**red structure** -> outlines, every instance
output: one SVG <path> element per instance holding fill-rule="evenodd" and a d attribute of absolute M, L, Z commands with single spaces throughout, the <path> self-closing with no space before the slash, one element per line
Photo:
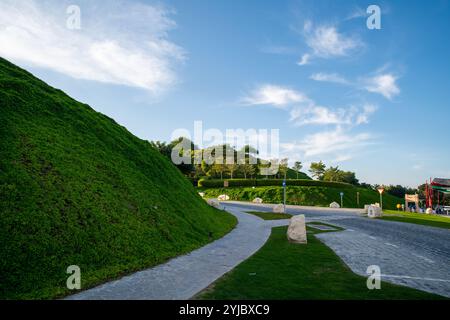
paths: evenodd
<path fill-rule="evenodd" d="M 433 197 L 435 193 L 436 191 L 437 193 L 437 205 L 440 205 L 441 201 L 445 196 L 445 194 L 449 194 L 450 192 L 450 179 L 437 178 L 433 179 L 430 178 L 430 182 L 427 181 L 425 185 L 426 207 L 429 208 L 433 208 Z M 442 197 L 441 199 L 441 195 L 442 193 Z"/>

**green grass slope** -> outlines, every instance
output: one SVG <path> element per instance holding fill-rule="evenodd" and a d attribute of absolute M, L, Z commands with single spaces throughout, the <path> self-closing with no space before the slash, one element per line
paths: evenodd
<path fill-rule="evenodd" d="M 320 206 L 325 207 L 334 201 L 340 203 L 340 191 L 344 192 L 344 207 L 353 208 L 364 207 L 364 204 L 369 204 L 381 201 L 377 191 L 362 188 L 352 187 L 342 188 L 311 186 L 288 186 L 286 190 L 286 198 L 287 204 L 311 206 Z M 250 201 L 257 197 L 261 198 L 266 203 L 283 203 L 283 187 L 272 186 L 264 187 L 218 188 L 202 189 L 206 197 L 216 197 L 222 194 L 227 194 L 231 200 Z M 393 196 L 388 194 L 383 194 L 383 207 L 387 209 L 394 209 L 398 203 L 402 203 L 402 199 Z M 359 192 L 359 206 L 357 202 L 357 192 Z"/>
<path fill-rule="evenodd" d="M 235 218 L 227 213 L 209 207 L 199 196 L 191 184 L 178 170 L 147 142 L 137 138 L 111 119 L 72 99 L 59 90 L 50 87 L 27 72 L 0 58 L 0 294 L 0 298 L 49 298 L 69 294 L 66 288 L 66 270 L 69 265 L 80 265 L 83 289 L 128 272 L 158 264 L 170 258 L 193 250 L 226 233 L 236 224 Z"/>

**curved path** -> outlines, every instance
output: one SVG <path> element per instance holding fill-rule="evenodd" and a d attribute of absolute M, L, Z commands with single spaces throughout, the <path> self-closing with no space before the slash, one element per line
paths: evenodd
<path fill-rule="evenodd" d="M 106 299 L 110 300 L 119 299 L 153 299 L 157 300 L 186 299 L 190 298 L 249 257 L 264 245 L 270 235 L 272 227 L 276 226 L 287 225 L 290 220 L 265 221 L 255 216 L 242 212 L 249 209 L 233 208 L 227 206 L 226 210 L 236 216 L 238 220 L 236 228 L 222 238 L 190 253 L 173 259 L 163 264 L 141 271 L 70 296 L 66 298 L 71 300 L 94 299 Z"/>

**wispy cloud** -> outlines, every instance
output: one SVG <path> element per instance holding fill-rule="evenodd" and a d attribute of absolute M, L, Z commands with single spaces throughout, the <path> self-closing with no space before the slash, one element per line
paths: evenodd
<path fill-rule="evenodd" d="M 377 71 L 376 76 L 370 76 L 358 79 L 359 80 L 349 81 L 344 77 L 336 73 L 325 73 L 321 72 L 312 74 L 310 77 L 311 80 L 322 82 L 327 82 L 350 86 L 358 90 L 363 90 L 379 94 L 390 100 L 396 95 L 400 94 L 400 89 L 397 83 L 398 77 L 393 73 Z"/>
<path fill-rule="evenodd" d="M 306 136 L 303 140 L 280 144 L 284 153 L 301 152 L 305 158 L 310 158 L 322 156 L 330 156 L 336 158 L 345 157 L 346 160 L 351 159 L 350 154 L 356 150 L 368 145 L 372 143 L 373 137 L 371 134 L 367 133 L 351 134 L 340 126 L 338 126 L 333 130 L 320 132 Z"/>
<path fill-rule="evenodd" d="M 303 54 L 301 61 L 297 64 L 302 65 L 306 64 L 314 57 L 316 57 L 328 59 L 329 58 L 346 56 L 358 48 L 362 46 L 362 42 L 358 39 L 354 37 L 345 35 L 339 32 L 335 26 L 324 25 L 314 26 L 311 21 L 306 21 L 304 25 L 303 32 L 307 46 L 311 49 L 311 52 Z"/>
<path fill-rule="evenodd" d="M 270 105 L 276 108 L 280 108 L 289 113 L 290 117 L 289 121 L 296 126 L 303 126 L 308 125 L 319 126 L 330 125 L 334 126 L 334 130 L 327 130 L 308 135 L 303 139 L 299 141 L 288 142 L 281 144 L 282 154 L 291 158 L 304 159 L 305 161 L 319 157 L 326 156 L 333 162 L 340 162 L 348 160 L 352 158 L 356 151 L 372 142 L 373 138 L 370 133 L 364 133 L 354 134 L 352 129 L 360 125 L 368 123 L 370 116 L 377 110 L 376 106 L 369 104 L 364 104 L 359 107 L 353 105 L 346 108 L 333 108 L 322 106 L 318 104 L 304 93 L 295 89 L 273 85 L 264 85 L 251 92 L 251 94 L 242 100 L 246 105 Z"/>
<path fill-rule="evenodd" d="M 266 84 L 261 86 L 253 91 L 252 91 L 250 95 L 242 99 L 242 103 L 246 105 L 270 105 L 281 108 L 284 108 L 288 106 L 293 103 L 305 102 L 308 98 L 302 93 L 287 87 L 275 85 Z"/>
<path fill-rule="evenodd" d="M 345 108 L 334 109 L 318 105 L 317 105 L 312 101 L 306 106 L 296 106 L 291 109 L 290 114 L 290 121 L 298 126 L 309 125 L 340 125 L 355 126 L 368 123 L 370 115 L 374 113 L 377 108 L 373 105 L 366 104 L 361 107 L 352 106 Z"/>
<path fill-rule="evenodd" d="M 298 61 L 298 65 L 303 66 L 303 65 L 307 65 L 309 62 L 311 57 L 310 54 L 303 54 L 299 62 Z"/>
<path fill-rule="evenodd" d="M 267 105 L 283 109 L 289 112 L 290 118 L 290 122 L 297 126 L 312 125 L 346 125 L 353 126 L 368 123 L 370 115 L 375 112 L 377 108 L 374 105 L 366 104 L 360 107 L 352 106 L 345 108 L 339 108 L 335 109 L 317 104 L 314 100 L 308 97 L 305 93 L 291 88 L 274 85 L 264 85 L 257 88 L 241 100 L 243 105 Z"/>
<path fill-rule="evenodd" d="M 349 84 L 349 82 L 343 77 L 335 73 L 324 73 L 318 72 L 320 73 L 315 73 L 310 76 L 310 79 L 317 81 L 324 82 L 329 82 L 341 84 Z"/>
<path fill-rule="evenodd" d="M 164 7 L 140 4 L 136 2 L 126 3 L 119 1 L 98 2 L 77 1 L 81 8 L 82 25 L 80 30 L 71 30 L 66 27 L 66 9 L 69 3 L 65 1 L 3 0 L 0 4 L 0 55 L 17 63 L 45 68 L 62 73 L 74 78 L 141 88 L 157 94 L 177 83 L 175 64 L 185 58 L 184 50 L 168 39 L 168 32 L 177 26 L 171 17 L 172 12 Z"/>
<path fill-rule="evenodd" d="M 365 89 L 370 92 L 377 93 L 382 95 L 386 98 L 390 100 L 395 96 L 399 94 L 400 90 L 396 82 L 397 82 L 398 77 L 393 74 L 389 73 L 380 74 L 370 78 L 365 79 Z"/>
<path fill-rule="evenodd" d="M 360 7 L 355 7 L 351 13 L 347 16 L 345 20 L 349 20 L 366 17 L 367 15 L 367 14 L 366 10 Z"/>

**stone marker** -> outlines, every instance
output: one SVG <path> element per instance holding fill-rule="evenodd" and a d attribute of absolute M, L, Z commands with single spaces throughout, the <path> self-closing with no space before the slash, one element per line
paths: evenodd
<path fill-rule="evenodd" d="M 220 201 L 226 201 L 230 200 L 230 197 L 227 195 L 219 195 L 217 199 Z"/>
<path fill-rule="evenodd" d="M 381 217 L 382 215 L 382 211 L 380 207 L 373 205 L 372 205 L 368 207 L 368 217 L 370 218 L 374 218 Z"/>
<path fill-rule="evenodd" d="M 273 207 L 273 212 L 276 213 L 284 213 L 284 205 L 282 204 L 278 204 Z"/>
<path fill-rule="evenodd" d="M 256 198 L 251 202 L 259 204 L 263 203 L 263 200 L 260 198 Z"/>
<path fill-rule="evenodd" d="M 340 208 L 340 206 L 337 202 L 333 202 L 328 206 L 331 208 Z"/>
<path fill-rule="evenodd" d="M 302 244 L 306 244 L 307 242 L 307 238 L 305 220 L 305 216 L 303 215 L 295 215 L 290 219 L 290 223 L 287 232 L 287 237 L 290 242 L 295 243 Z"/>
<path fill-rule="evenodd" d="M 208 199 L 207 202 L 207 204 L 213 207 L 218 208 L 219 208 L 220 204 L 219 203 L 216 199 Z"/>

